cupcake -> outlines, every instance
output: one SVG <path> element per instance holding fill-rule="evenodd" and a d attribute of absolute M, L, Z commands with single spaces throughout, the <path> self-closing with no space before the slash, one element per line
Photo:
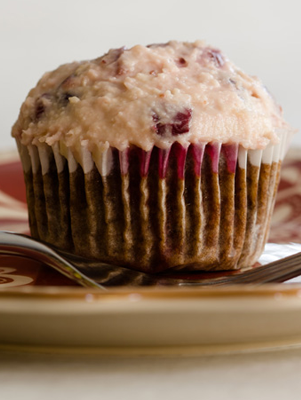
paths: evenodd
<path fill-rule="evenodd" d="M 12 130 L 12 135 L 16 138 L 25 176 L 30 227 L 32 236 L 79 255 L 143 271 L 156 273 L 166 270 L 225 270 L 241 268 L 252 265 L 259 257 L 266 242 L 278 184 L 281 164 L 293 130 L 283 120 L 281 108 L 258 79 L 247 75 L 230 62 L 221 52 L 200 42 L 186 43 L 172 41 L 165 44 L 115 49 L 95 60 L 66 64 L 44 75 L 22 105 L 19 117 Z"/>

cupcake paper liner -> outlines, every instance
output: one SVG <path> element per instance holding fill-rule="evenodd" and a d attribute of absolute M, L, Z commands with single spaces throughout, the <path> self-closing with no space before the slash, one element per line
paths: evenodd
<path fill-rule="evenodd" d="M 18 144 L 25 176 L 30 227 L 32 236 L 83 256 L 128 267 L 147 272 L 160 272 L 168 269 L 183 270 L 224 270 L 241 268 L 254 264 L 259 257 L 267 240 L 280 174 L 280 169 L 286 146 L 287 138 L 285 134 L 278 145 L 270 145 L 264 150 L 247 150 L 236 144 L 209 143 L 191 144 L 186 148 L 175 142 L 168 150 L 155 147 L 148 152 L 134 146 L 122 151 L 111 147 L 95 156 L 83 147 L 74 155 L 70 149 L 61 151 L 58 143 L 51 147 L 44 143 L 37 146 Z"/>

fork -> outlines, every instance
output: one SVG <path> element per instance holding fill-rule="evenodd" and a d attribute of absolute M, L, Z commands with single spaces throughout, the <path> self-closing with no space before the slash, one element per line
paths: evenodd
<path fill-rule="evenodd" d="M 189 278 L 177 277 L 177 273 L 171 273 L 152 274 L 136 271 L 123 267 L 107 263 L 87 259 L 64 251 L 44 242 L 39 241 L 28 236 L 6 231 L 0 231 L 0 254 L 21 256 L 39 261 L 55 269 L 79 284 L 86 287 L 90 287 L 105 290 L 110 286 L 150 286 L 154 285 L 169 286 L 221 286 L 239 284 L 253 284 L 257 285 L 267 283 L 283 282 L 301 274 L 301 252 L 295 254 L 265 265 L 245 270 L 241 270 L 230 272 L 209 273 L 205 275 L 201 273 L 189 274 Z"/>

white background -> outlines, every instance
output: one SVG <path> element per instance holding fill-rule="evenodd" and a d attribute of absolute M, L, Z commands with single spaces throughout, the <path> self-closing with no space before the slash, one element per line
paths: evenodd
<path fill-rule="evenodd" d="M 227 56 L 241 68 L 250 74 L 259 76 L 283 107 L 285 116 L 289 123 L 300 130 L 301 125 L 300 108 L 301 82 L 300 78 L 301 62 L 301 25 L 300 20 L 301 4 L 300 0 L 188 0 L 65 0 L 0 0 L 0 54 L 1 58 L 0 93 L 0 151 L 15 148 L 14 140 L 10 138 L 10 129 L 17 117 L 20 106 L 29 91 L 45 71 L 53 69 L 65 62 L 93 58 L 101 55 L 110 48 L 167 41 L 171 39 L 189 41 L 204 39 L 211 45 L 221 48 Z M 295 136 L 294 143 L 301 146 L 301 133 Z"/>

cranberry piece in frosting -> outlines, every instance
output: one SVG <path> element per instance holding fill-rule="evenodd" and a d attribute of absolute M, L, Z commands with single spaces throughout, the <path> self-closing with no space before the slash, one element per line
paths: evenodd
<path fill-rule="evenodd" d="M 216 66 L 221 67 L 224 65 L 225 61 L 220 51 L 212 49 L 207 51 L 209 56 L 216 65 Z"/>
<path fill-rule="evenodd" d="M 215 66 L 219 68 L 223 67 L 224 63 L 225 65 L 225 60 L 222 54 L 219 50 L 207 47 L 208 48 L 205 48 L 200 58 L 200 62 L 203 66 L 204 65 L 208 64 L 208 62 L 214 63 Z"/>
<path fill-rule="evenodd" d="M 154 112 L 152 116 L 153 120 L 155 123 L 156 124 L 152 127 L 159 136 L 163 136 L 167 133 L 168 129 L 168 124 L 162 124 L 162 123 L 158 121 L 160 121 L 160 119 L 157 113 Z"/>
<path fill-rule="evenodd" d="M 75 94 L 70 92 L 64 91 L 59 90 L 58 92 L 54 94 L 49 93 L 45 93 L 36 99 L 33 116 L 33 120 L 35 121 L 39 121 L 44 115 L 47 111 L 52 105 L 56 104 L 60 107 L 66 107 L 69 103 L 69 98 L 75 96 Z"/>
<path fill-rule="evenodd" d="M 187 109 L 183 112 L 178 112 L 175 117 L 174 123 L 172 125 L 172 135 L 176 135 L 183 134 L 189 132 L 189 125 L 191 118 L 192 114 L 192 110 L 191 109 Z"/>
<path fill-rule="evenodd" d="M 187 60 L 186 62 L 185 58 L 181 57 L 175 60 L 175 61 L 178 67 L 181 68 L 186 67 L 187 65 Z"/>
<path fill-rule="evenodd" d="M 51 97 L 52 97 L 50 93 L 45 93 L 38 98 L 37 99 L 35 104 L 34 113 L 34 118 L 33 116 L 34 121 L 36 121 L 40 120 L 45 112 L 47 107 L 49 106 L 51 101 Z"/>
<path fill-rule="evenodd" d="M 175 136 L 187 133 L 189 132 L 189 124 L 191 119 L 192 113 L 192 109 L 186 109 L 182 112 L 179 112 L 175 115 L 170 123 L 166 123 L 164 124 L 160 122 L 160 116 L 156 113 L 153 114 L 153 120 L 155 123 L 154 129 L 159 136 L 167 136 L 170 132 L 172 136 Z"/>
<path fill-rule="evenodd" d="M 45 108 L 44 104 L 40 101 L 37 101 L 36 104 L 35 109 L 35 113 L 34 120 L 39 120 L 44 113 L 45 112 Z"/>

